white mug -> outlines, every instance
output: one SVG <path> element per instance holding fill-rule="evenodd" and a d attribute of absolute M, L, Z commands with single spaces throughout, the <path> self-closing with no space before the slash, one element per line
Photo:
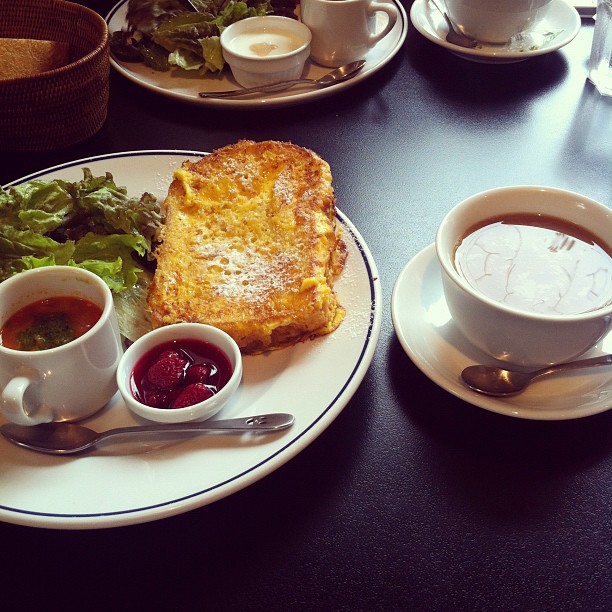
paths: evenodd
<path fill-rule="evenodd" d="M 371 0 L 300 0 L 301 20 L 312 32 L 311 49 L 311 57 L 315 62 L 328 67 L 338 67 L 351 62 L 364 59 L 371 48 L 391 31 L 398 19 L 398 10 L 393 4 Z M 380 32 L 376 32 L 376 12 L 386 13 L 387 17 L 386 25 Z"/>
<path fill-rule="evenodd" d="M 50 297 L 71 296 L 87 300 L 98 306 L 103 311 L 97 322 L 82 335 L 63 345 L 43 350 L 19 350 L 0 345 L 0 410 L 6 418 L 17 424 L 28 425 L 54 421 L 73 421 L 87 417 L 101 409 L 117 391 L 116 370 L 123 351 L 117 318 L 110 289 L 100 277 L 86 270 L 69 266 L 51 266 L 21 272 L 0 283 L 0 330 L 13 314 L 28 305 Z"/>
<path fill-rule="evenodd" d="M 551 0 L 445 0 L 448 14 L 451 19 L 463 33 L 474 38 L 479 41 L 499 44 L 508 42 L 512 37 L 520 32 L 532 29 L 543 16 Z"/>
<path fill-rule="evenodd" d="M 505 300 L 499 301 L 478 290 L 457 267 L 455 258 L 458 246 L 465 236 L 488 220 L 495 218 L 530 216 L 551 217 L 559 219 L 598 237 L 598 242 L 609 251 L 612 247 L 612 211 L 606 206 L 580 194 L 556 188 L 537 186 L 513 186 L 492 189 L 472 196 L 453 207 L 442 220 L 436 235 L 436 252 L 440 264 L 444 296 L 455 325 L 472 344 L 499 361 L 525 367 L 535 368 L 572 360 L 596 345 L 612 328 L 612 299 L 599 308 L 576 314 L 539 313 L 516 306 L 514 302 Z M 512 282 L 505 268 L 510 260 L 496 244 L 502 254 L 498 258 L 493 248 L 486 259 L 487 274 L 479 276 L 507 276 L 509 296 L 531 286 L 519 273 Z M 610 284 L 606 282 L 606 296 L 610 295 Z"/>

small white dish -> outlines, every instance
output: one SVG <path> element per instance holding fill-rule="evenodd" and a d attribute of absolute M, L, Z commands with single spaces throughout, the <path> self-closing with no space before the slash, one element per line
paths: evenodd
<path fill-rule="evenodd" d="M 391 301 L 391 313 L 396 334 L 404 350 L 419 369 L 434 382 L 452 394 L 474 405 L 503 415 L 536 420 L 563 420 L 590 416 L 612 408 L 612 371 L 608 368 L 597 368 L 590 370 L 577 370 L 566 375 L 549 377 L 533 383 L 527 390 L 519 395 L 502 399 L 483 395 L 469 389 L 460 381 L 460 373 L 466 366 L 479 363 L 496 365 L 493 360 L 474 346 L 458 331 L 451 318 L 443 294 L 440 268 L 433 243 L 410 260 L 396 280 Z M 592 356 L 612 352 L 612 333 L 585 356 Z"/>
<path fill-rule="evenodd" d="M 309 28 L 298 20 L 287 17 L 273 16 L 252 17 L 235 22 L 222 31 L 220 41 L 224 59 L 228 64 L 236 81 L 243 87 L 256 87 L 300 78 L 304 70 L 304 65 L 310 54 L 310 44 L 312 36 Z"/>
<path fill-rule="evenodd" d="M 178 323 L 156 329 L 142 336 L 127 349 L 120 361 L 117 370 L 117 384 L 121 395 L 128 408 L 137 415 L 149 420 L 162 423 L 173 423 L 205 420 L 217 414 L 237 390 L 242 378 L 242 357 L 236 342 L 225 332 L 212 326 L 196 323 Z M 130 380 L 135 367 L 142 358 L 156 347 L 175 340 L 196 340 L 212 344 L 227 356 L 233 370 L 231 376 L 225 385 L 216 393 L 204 401 L 181 408 L 160 408 L 147 405 L 135 398 L 131 388 Z"/>
<path fill-rule="evenodd" d="M 578 33 L 581 25 L 581 19 L 578 11 L 564 0 L 552 0 L 548 8 L 546 15 L 538 25 L 537 30 L 525 37 L 524 45 L 500 45 L 483 43 L 472 49 L 459 47 L 446 41 L 448 27 L 443 16 L 429 0 L 415 0 L 410 12 L 410 19 L 417 30 L 428 39 L 464 59 L 481 63 L 514 63 L 557 50 L 572 41 Z"/>

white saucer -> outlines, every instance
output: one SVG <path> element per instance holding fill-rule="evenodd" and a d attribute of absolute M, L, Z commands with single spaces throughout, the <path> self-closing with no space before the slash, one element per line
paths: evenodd
<path fill-rule="evenodd" d="M 454 326 L 443 295 L 439 265 L 433 243 L 411 259 L 400 274 L 394 286 L 391 304 L 392 319 L 397 336 L 404 350 L 419 369 L 434 382 L 449 392 L 478 407 L 509 416 L 538 420 L 562 420 L 589 416 L 612 408 L 612 370 L 605 367 L 574 371 L 570 374 L 552 376 L 533 383 L 527 390 L 519 395 L 503 399 L 486 396 L 473 391 L 463 385 L 460 380 L 460 372 L 467 366 L 476 363 L 495 363 L 492 359 L 473 346 Z M 612 332 L 594 349 L 586 357 L 612 352 Z"/>
<path fill-rule="evenodd" d="M 417 30 L 424 36 L 433 42 L 447 49 L 461 58 L 482 63 L 510 63 L 522 61 L 532 57 L 552 52 L 564 46 L 574 39 L 581 27 L 581 19 L 578 11 L 564 0 L 552 0 L 548 8 L 547 13 L 535 32 L 530 32 L 524 50 L 516 45 L 496 45 L 484 43 L 473 49 L 459 47 L 446 41 L 448 27 L 443 16 L 434 5 L 427 0 L 415 0 L 410 12 L 411 21 Z M 538 48 L 531 48 L 534 43 Z M 551 33 L 551 37 L 546 36 Z"/>

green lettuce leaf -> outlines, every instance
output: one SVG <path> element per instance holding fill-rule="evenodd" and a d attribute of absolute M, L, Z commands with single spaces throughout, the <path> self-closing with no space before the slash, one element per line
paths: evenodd
<path fill-rule="evenodd" d="M 297 0 L 192 0 L 197 12 L 173 0 L 129 0 L 127 17 L 128 29 L 113 32 L 110 39 L 111 51 L 121 61 L 143 61 L 155 70 L 165 71 L 173 66 L 192 71 L 197 70 L 202 74 L 222 71 L 225 64 L 218 39 L 224 28 L 247 17 L 276 14 L 295 18 Z"/>
<path fill-rule="evenodd" d="M 63 253 L 67 254 L 67 257 L 61 259 L 69 259 L 74 250 L 74 242 L 72 241 L 61 243 L 49 237 L 28 229 L 24 230 L 15 229 L 9 225 L 2 225 L 0 228 L 0 256 L 4 259 L 39 253 L 47 254 L 54 253 L 58 254 Z"/>
<path fill-rule="evenodd" d="M 192 52 L 185 49 L 177 49 L 168 55 L 168 64 L 176 66 L 185 70 L 200 70 L 204 64 L 202 57 Z"/>
<path fill-rule="evenodd" d="M 132 287 L 137 281 L 140 268 L 135 257 L 153 259 L 152 251 L 164 221 L 156 197 L 146 193 L 138 198 L 129 196 L 125 188 L 116 185 L 110 173 L 96 177 L 85 167 L 83 180 L 74 182 L 33 180 L 0 192 L 0 281 L 24 270 L 49 265 L 73 265 L 91 270 L 103 278 L 114 292 L 120 292 Z"/>
<path fill-rule="evenodd" d="M 221 71 L 224 66 L 224 60 L 219 36 L 204 38 L 200 42 L 204 59 L 204 64 L 206 69 L 212 72 Z"/>
<path fill-rule="evenodd" d="M 102 278 L 114 293 L 120 293 L 124 291 L 127 286 L 132 287 L 138 279 L 134 269 L 127 271 L 126 262 L 120 256 L 113 261 L 95 260 L 85 260 L 75 266 L 86 269 Z"/>
<path fill-rule="evenodd" d="M 139 255 L 144 255 L 148 248 L 147 243 L 144 237 L 125 234 L 115 234 L 104 236 L 89 233 L 76 243 L 73 258 L 74 262 L 79 266 L 88 269 L 102 277 L 114 292 L 118 292 L 133 286 L 137 282 L 138 274 L 141 270 L 132 256 L 133 251 Z"/>
<path fill-rule="evenodd" d="M 46 233 L 58 227 L 73 210 L 74 204 L 72 198 L 68 192 L 65 183 L 58 181 L 50 181 L 34 180 L 12 188 L 0 205 L 0 223 L 5 224 L 9 223 L 17 229 L 28 229 L 40 233 Z"/>

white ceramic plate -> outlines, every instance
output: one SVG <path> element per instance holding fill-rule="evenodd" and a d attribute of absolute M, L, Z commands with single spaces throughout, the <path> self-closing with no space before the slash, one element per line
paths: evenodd
<path fill-rule="evenodd" d="M 359 386 L 373 357 L 381 326 L 381 289 L 375 264 L 366 244 L 348 219 L 339 211 L 338 217 L 348 249 L 347 264 L 336 285 L 340 300 L 347 312 L 346 318 L 333 334 L 265 355 L 245 357 L 243 382 L 238 392 L 215 418 L 220 419 L 274 412 L 291 412 L 297 417 L 294 426 L 282 432 L 254 437 L 201 435 L 180 440 L 150 441 L 101 447 L 86 455 L 69 457 L 50 456 L 32 452 L 0 439 L 0 520 L 23 525 L 73 529 L 107 527 L 151 521 L 197 508 L 229 495 L 259 480 L 291 459 L 318 437 L 342 410 Z M 61 178 L 73 180 L 82 178 L 81 167 L 89 167 L 95 174 L 111 171 L 116 182 L 127 187 L 131 195 L 148 191 L 164 199 L 174 170 L 185 160 L 201 157 L 202 153 L 187 151 L 140 151 L 110 154 L 76 161 L 39 172 L 14 182 L 18 183 L 34 178 Z M 138 423 L 117 394 L 104 410 L 86 422 L 96 430 Z M 67 373 L 66 385 L 81 384 L 76 373 Z"/>
<path fill-rule="evenodd" d="M 394 286 L 391 308 L 394 327 L 398 338 L 406 353 L 423 373 L 444 389 L 473 405 L 505 415 L 536 420 L 559 420 L 586 417 L 612 408 L 612 370 L 605 367 L 574 371 L 573 373 L 548 377 L 534 383 L 524 392 L 519 395 L 503 399 L 482 395 L 467 388 L 460 382 L 460 373 L 466 367 L 475 363 L 493 363 L 492 359 L 471 344 L 454 326 L 444 298 L 438 261 L 433 243 L 411 259 L 400 274 Z M 612 352 L 612 333 L 587 355 L 590 356 Z"/>
<path fill-rule="evenodd" d="M 516 46 L 484 44 L 473 49 L 466 49 L 450 43 L 446 41 L 448 27 L 443 16 L 429 0 L 415 0 L 410 12 L 410 18 L 414 26 L 420 33 L 433 42 L 447 49 L 459 57 L 469 60 L 482 63 L 513 63 L 551 52 L 563 47 L 576 37 L 581 25 L 580 16 L 574 7 L 563 0 L 552 0 L 545 17 L 537 28 L 537 32 L 531 42 L 535 42 L 538 48 L 526 48 L 522 51 Z M 545 35 L 549 32 L 555 35 L 549 39 Z"/>
<path fill-rule="evenodd" d="M 140 86 L 175 99 L 222 108 L 270 108 L 295 105 L 327 97 L 353 86 L 374 74 L 388 63 L 397 53 L 405 41 L 408 28 L 408 19 L 404 8 L 398 0 L 391 0 L 396 6 L 400 14 L 397 22 L 391 32 L 372 48 L 367 55 L 365 65 L 359 73 L 350 80 L 323 89 L 314 89 L 310 86 L 299 85 L 280 92 L 263 94 L 259 97 L 224 99 L 205 99 L 198 96 L 199 91 L 223 91 L 240 87 L 233 78 L 228 68 L 219 76 L 204 76 L 192 75 L 182 70 L 174 70 L 167 72 L 156 71 L 142 64 L 124 62 L 111 58 L 111 63 L 116 70 Z M 110 33 L 126 27 L 127 0 L 121 0 L 109 13 L 106 18 Z M 316 80 L 331 70 L 307 60 L 303 76 Z M 377 32 L 383 29 L 386 17 L 377 12 Z"/>

